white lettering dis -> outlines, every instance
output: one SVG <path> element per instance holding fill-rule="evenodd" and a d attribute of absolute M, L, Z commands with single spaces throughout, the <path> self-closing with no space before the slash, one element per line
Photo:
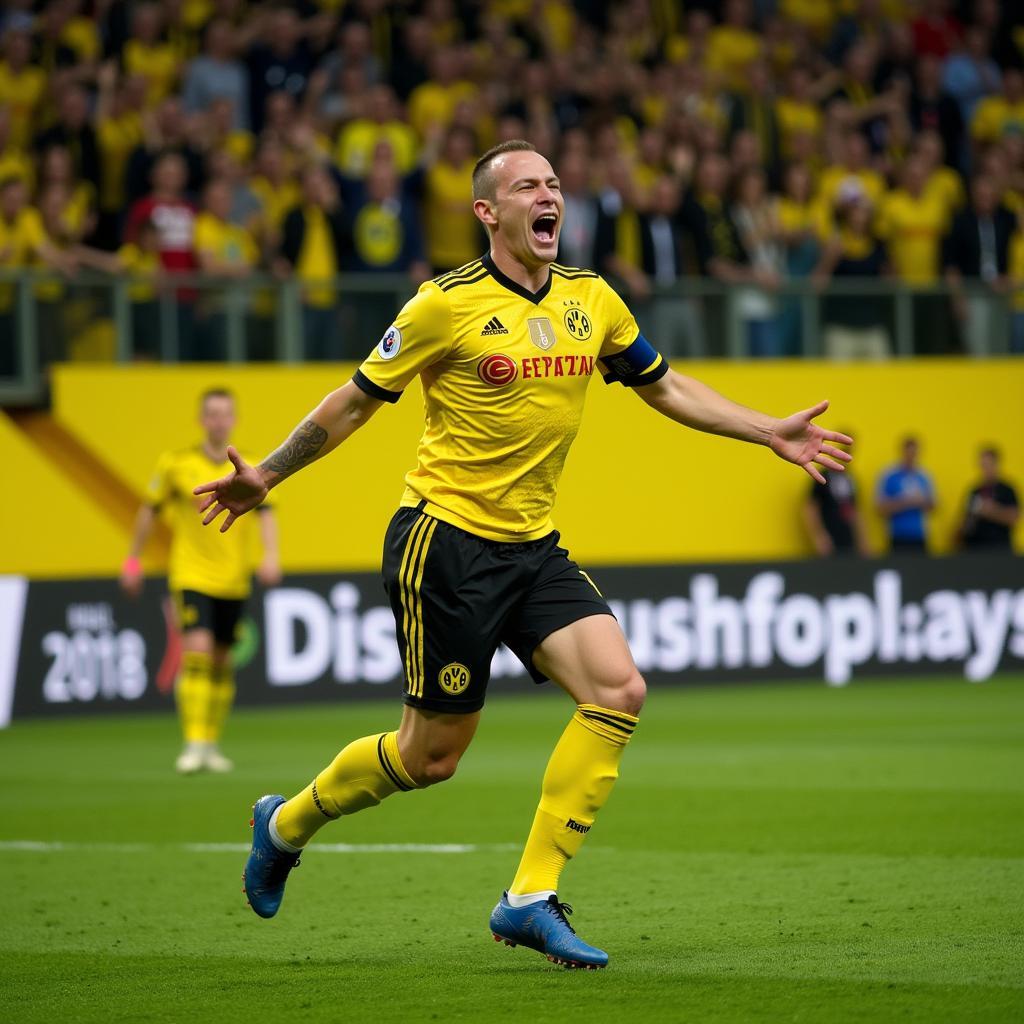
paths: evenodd
<path fill-rule="evenodd" d="M 324 599 L 312 591 L 295 588 L 276 588 L 267 594 L 265 600 L 265 620 L 268 682 L 273 686 L 303 685 L 313 681 L 326 673 L 331 663 L 331 650 L 332 615 L 330 607 Z"/>

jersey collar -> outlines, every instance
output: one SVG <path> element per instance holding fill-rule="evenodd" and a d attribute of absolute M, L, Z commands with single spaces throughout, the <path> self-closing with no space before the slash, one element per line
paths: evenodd
<path fill-rule="evenodd" d="M 535 304 L 541 303 L 549 293 L 552 282 L 552 274 L 549 267 L 548 279 L 536 293 L 531 291 L 514 281 L 502 272 L 496 265 L 488 251 L 482 258 L 481 262 L 498 284 L 517 295 Z"/>

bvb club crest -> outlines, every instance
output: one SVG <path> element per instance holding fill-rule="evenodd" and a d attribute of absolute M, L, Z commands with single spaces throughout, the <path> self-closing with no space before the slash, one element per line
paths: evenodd
<path fill-rule="evenodd" d="M 587 341 L 592 335 L 592 323 L 588 314 L 578 306 L 573 305 L 568 308 L 564 315 L 564 323 L 567 331 L 575 341 Z"/>
<path fill-rule="evenodd" d="M 459 695 L 467 689 L 471 678 L 469 670 L 462 663 L 452 662 L 440 670 L 438 677 L 438 682 L 441 688 L 447 693 L 454 696 Z"/>

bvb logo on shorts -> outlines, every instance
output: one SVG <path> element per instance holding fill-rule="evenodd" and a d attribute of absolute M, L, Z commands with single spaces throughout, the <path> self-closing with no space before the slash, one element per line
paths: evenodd
<path fill-rule="evenodd" d="M 450 695 L 457 696 L 466 690 L 470 682 L 470 672 L 465 666 L 457 662 L 452 662 L 440 670 L 438 677 L 438 683 L 443 690 Z"/>
<path fill-rule="evenodd" d="M 564 320 L 565 326 L 572 338 L 577 341 L 587 341 L 592 335 L 592 323 L 590 318 L 580 307 L 572 306 L 564 313 Z"/>

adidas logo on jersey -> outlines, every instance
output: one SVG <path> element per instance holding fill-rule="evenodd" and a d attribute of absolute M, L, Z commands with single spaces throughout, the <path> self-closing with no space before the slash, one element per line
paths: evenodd
<path fill-rule="evenodd" d="M 509 332 L 497 317 L 492 317 L 485 325 L 481 332 L 481 336 L 490 336 L 503 334 L 507 335 Z"/>

